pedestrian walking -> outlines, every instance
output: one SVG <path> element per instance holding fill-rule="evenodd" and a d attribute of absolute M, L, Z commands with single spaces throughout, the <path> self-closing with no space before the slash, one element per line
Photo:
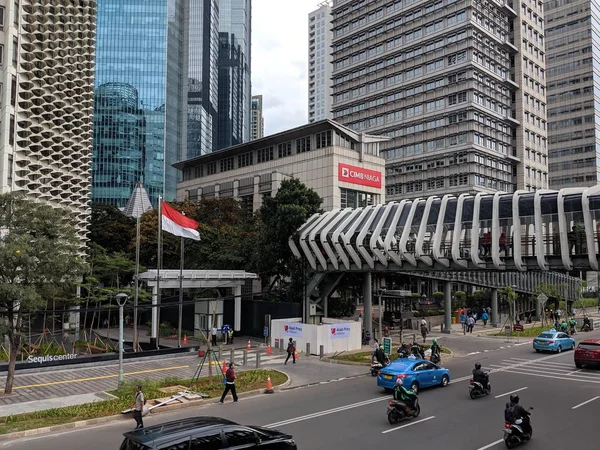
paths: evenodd
<path fill-rule="evenodd" d="M 372 359 L 375 358 L 376 355 L 379 348 L 379 344 L 378 339 L 375 338 L 374 340 L 373 347 Z"/>
<path fill-rule="evenodd" d="M 481 317 L 482 320 L 484 324 L 484 327 L 488 325 L 487 324 L 489 318 L 488 313 L 484 311 Z"/>
<path fill-rule="evenodd" d="M 142 391 L 142 386 L 137 384 L 136 388 L 136 392 L 135 399 L 134 403 L 132 407 L 133 411 L 133 416 L 136 422 L 136 428 L 134 429 L 139 429 L 144 428 L 142 414 L 144 405 L 146 404 L 146 400 Z"/>
<path fill-rule="evenodd" d="M 292 338 L 289 338 L 289 340 L 287 348 L 287 357 L 284 363 L 284 365 L 286 365 L 291 356 L 294 364 L 296 363 L 295 352 L 296 351 Z"/>
<path fill-rule="evenodd" d="M 212 337 L 212 346 L 216 346 L 217 344 L 217 332 L 218 332 L 217 328 L 213 326 L 211 333 Z"/>
<path fill-rule="evenodd" d="M 227 394 L 230 390 L 232 395 L 234 402 L 238 402 L 238 398 L 236 390 L 235 381 L 236 378 L 234 368 L 234 363 L 230 361 L 229 366 L 226 372 L 225 377 L 225 387 L 222 395 L 220 401 L 222 405 Z"/>
<path fill-rule="evenodd" d="M 469 316 L 467 320 L 467 332 L 472 333 L 475 322 L 473 317 L 471 316 Z"/>

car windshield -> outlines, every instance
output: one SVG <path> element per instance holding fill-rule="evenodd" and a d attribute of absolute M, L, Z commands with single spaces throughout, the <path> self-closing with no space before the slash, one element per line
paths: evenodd
<path fill-rule="evenodd" d="M 150 450 L 150 447 L 135 442 L 127 438 L 126 438 L 123 442 L 120 447 L 120 450 Z"/>
<path fill-rule="evenodd" d="M 600 344 L 590 343 L 580 343 L 578 347 L 579 349 L 588 350 L 593 350 L 597 351 L 600 350 Z"/>
<path fill-rule="evenodd" d="M 542 333 L 537 337 L 542 338 L 553 338 L 554 336 L 554 334 L 552 333 Z"/>

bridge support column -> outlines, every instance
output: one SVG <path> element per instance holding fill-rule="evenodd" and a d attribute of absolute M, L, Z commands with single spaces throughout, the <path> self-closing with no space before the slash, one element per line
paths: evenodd
<path fill-rule="evenodd" d="M 497 327 L 500 323 L 500 321 L 498 315 L 498 289 L 494 288 L 491 291 L 491 323 L 492 327 Z"/>
<path fill-rule="evenodd" d="M 444 322 L 444 328 L 443 332 L 447 334 L 451 334 L 452 316 L 452 299 L 451 294 L 452 282 L 444 282 L 444 307 L 445 311 Z"/>
<path fill-rule="evenodd" d="M 373 333 L 372 308 L 372 276 L 371 272 L 367 272 L 364 274 L 363 287 L 363 297 L 364 315 L 363 320 L 365 333 L 368 332 L 370 333 L 372 338 L 374 338 Z"/>

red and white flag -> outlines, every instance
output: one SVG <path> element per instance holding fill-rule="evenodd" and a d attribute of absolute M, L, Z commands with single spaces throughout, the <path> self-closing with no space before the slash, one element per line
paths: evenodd
<path fill-rule="evenodd" d="M 174 235 L 195 240 L 200 240 L 200 235 L 197 229 L 199 224 L 194 220 L 177 211 L 162 200 L 162 230 L 166 231 Z"/>

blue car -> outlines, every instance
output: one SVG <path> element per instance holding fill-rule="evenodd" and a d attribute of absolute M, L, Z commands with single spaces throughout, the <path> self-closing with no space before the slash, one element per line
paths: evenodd
<path fill-rule="evenodd" d="M 538 337 L 533 340 L 533 347 L 537 352 L 544 351 L 551 351 L 560 353 L 564 350 L 573 349 L 575 348 L 575 340 L 567 334 L 563 332 L 558 332 L 552 328 L 550 331 L 542 332 Z"/>
<path fill-rule="evenodd" d="M 433 386 L 447 386 L 450 381 L 450 372 L 445 368 L 439 366 L 429 361 L 421 359 L 402 358 L 396 360 L 380 371 L 377 377 L 377 385 L 387 390 L 393 390 L 396 384 L 397 378 L 403 378 L 403 386 L 416 392 L 420 389 Z"/>

